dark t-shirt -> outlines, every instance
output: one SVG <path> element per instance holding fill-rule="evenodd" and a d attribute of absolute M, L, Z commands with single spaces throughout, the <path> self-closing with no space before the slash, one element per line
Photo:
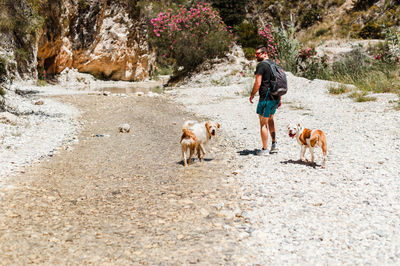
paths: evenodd
<path fill-rule="evenodd" d="M 272 76 L 271 73 L 272 72 L 270 67 L 269 64 L 263 61 L 259 63 L 258 64 L 256 68 L 255 75 L 258 74 L 262 75 L 262 79 L 259 91 L 260 100 L 265 98 L 269 88 L 271 84 L 270 81 Z M 270 94 L 268 94 L 268 100 L 277 100 Z"/>

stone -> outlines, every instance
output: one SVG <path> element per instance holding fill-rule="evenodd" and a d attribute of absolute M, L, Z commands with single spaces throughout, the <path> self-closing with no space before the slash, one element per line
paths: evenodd
<path fill-rule="evenodd" d="M 130 125 L 126 123 L 124 124 L 123 124 L 118 127 L 119 131 L 119 132 L 124 133 L 129 133 L 130 131 Z"/>
<path fill-rule="evenodd" d="M 0 115 L 0 123 L 10 124 L 15 125 L 17 125 L 19 121 L 19 118 L 15 115 L 11 113 L 7 112 L 1 112 Z"/>
<path fill-rule="evenodd" d="M 200 214 L 204 217 L 208 217 L 209 215 L 209 213 L 206 209 L 202 208 L 200 210 Z"/>
<path fill-rule="evenodd" d="M 224 203 L 222 202 L 218 204 L 217 204 L 216 208 L 217 210 L 221 210 L 224 206 Z"/>

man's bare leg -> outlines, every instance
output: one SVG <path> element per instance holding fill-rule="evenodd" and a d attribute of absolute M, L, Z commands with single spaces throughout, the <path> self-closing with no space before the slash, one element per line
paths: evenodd
<path fill-rule="evenodd" d="M 276 141 L 276 134 L 274 122 L 273 117 L 273 115 L 271 115 L 268 120 L 268 126 L 272 141 L 271 149 L 270 150 L 270 154 L 277 153 L 279 149 L 278 149 Z"/>
<path fill-rule="evenodd" d="M 271 137 L 273 143 L 276 142 L 276 134 L 274 122 L 273 117 L 273 115 L 270 115 L 269 119 L 268 117 L 268 127 Z"/>
<path fill-rule="evenodd" d="M 266 150 L 268 146 L 268 118 L 262 117 L 264 116 L 259 115 L 260 125 L 260 132 L 262 143 L 263 149 L 265 149 Z"/>

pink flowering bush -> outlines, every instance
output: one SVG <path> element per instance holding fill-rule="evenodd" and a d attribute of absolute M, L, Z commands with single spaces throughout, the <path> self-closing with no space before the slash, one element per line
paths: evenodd
<path fill-rule="evenodd" d="M 298 53 L 297 62 L 297 67 L 296 74 L 303 77 L 307 78 L 311 80 L 318 78 L 319 79 L 323 79 L 328 80 L 331 74 L 331 70 L 329 65 L 327 56 L 318 57 L 316 52 L 314 48 L 306 47 L 308 48 L 303 48 L 299 49 Z"/>
<path fill-rule="evenodd" d="M 385 43 L 380 43 L 376 46 L 369 49 L 370 54 L 374 55 L 375 62 L 387 64 L 393 66 L 398 66 L 400 63 L 400 32 L 392 29 L 386 29 L 384 33 L 385 33 Z"/>
<path fill-rule="evenodd" d="M 263 39 L 265 43 L 265 47 L 267 48 L 268 55 L 270 59 L 274 59 L 276 60 L 278 56 L 277 45 L 274 39 L 273 32 L 271 25 L 267 25 L 265 28 L 259 31 L 259 34 Z"/>
<path fill-rule="evenodd" d="M 160 12 L 156 18 L 151 19 L 151 23 L 153 31 L 153 35 L 151 39 L 152 43 L 157 49 L 158 54 L 166 60 L 173 59 L 175 72 L 181 67 L 183 67 L 183 72 L 191 71 L 206 60 L 224 56 L 229 49 L 233 41 L 232 32 L 223 22 L 217 11 L 213 10 L 210 4 L 204 3 L 199 3 L 191 8 L 186 8 L 180 5 L 177 10 L 168 9 L 168 12 Z"/>
<path fill-rule="evenodd" d="M 374 55 L 374 59 L 379 62 L 384 63 L 391 65 L 393 65 L 400 64 L 400 55 L 396 55 L 390 48 L 386 43 L 376 55 Z M 400 48 L 398 48 L 399 50 L 400 52 Z"/>
<path fill-rule="evenodd" d="M 299 48 L 298 57 L 301 61 L 303 61 L 310 58 L 311 57 L 316 55 L 316 53 L 315 48 L 314 48 L 306 47 L 308 48 L 300 49 Z"/>

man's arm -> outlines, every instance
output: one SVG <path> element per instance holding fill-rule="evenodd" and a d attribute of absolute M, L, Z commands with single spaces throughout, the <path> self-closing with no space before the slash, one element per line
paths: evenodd
<path fill-rule="evenodd" d="M 259 89 L 261 84 L 262 79 L 262 75 L 260 74 L 256 74 L 255 80 L 251 94 L 249 99 L 251 103 L 253 103 L 253 99 L 255 95 Z"/>

